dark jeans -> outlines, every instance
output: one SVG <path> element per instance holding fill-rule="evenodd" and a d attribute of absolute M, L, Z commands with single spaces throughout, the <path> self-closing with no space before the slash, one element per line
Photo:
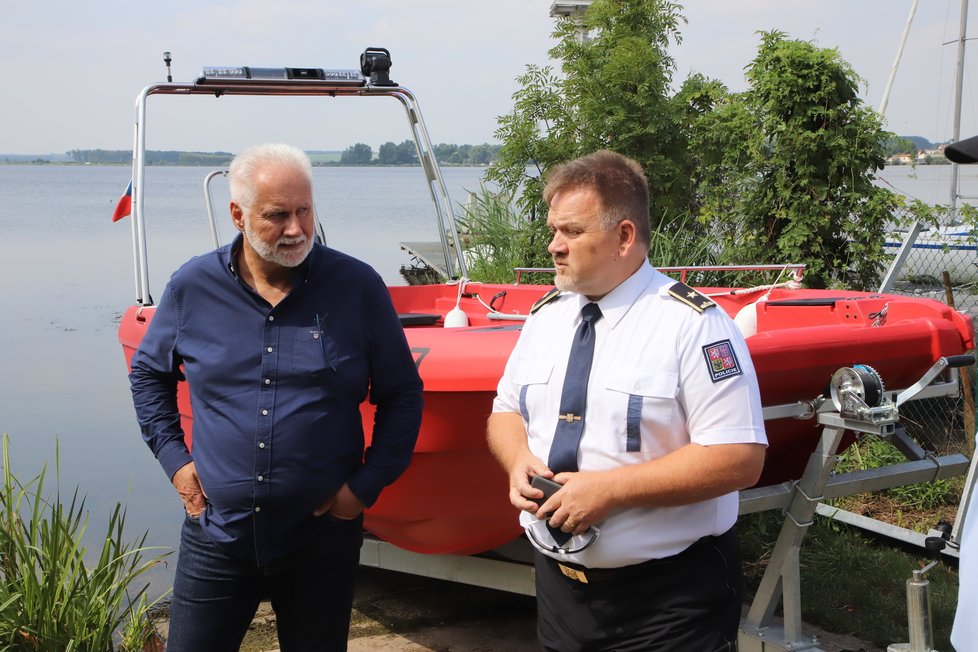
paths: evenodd
<path fill-rule="evenodd" d="M 261 600 L 269 598 L 275 612 L 281 652 L 346 651 L 355 579 L 362 539 L 362 517 L 348 522 L 325 516 L 328 521 L 310 542 L 265 567 L 229 556 L 209 540 L 195 519 L 187 517 L 184 522 L 174 584 L 167 652 L 237 652 Z"/>
<path fill-rule="evenodd" d="M 723 535 L 703 538 L 676 556 L 617 569 L 584 570 L 588 583 L 571 579 L 562 573 L 556 561 L 536 552 L 536 581 L 538 608 L 538 634 L 543 648 L 549 652 L 728 652 L 736 650 L 742 595 L 741 563 L 735 532 L 731 530 Z"/>

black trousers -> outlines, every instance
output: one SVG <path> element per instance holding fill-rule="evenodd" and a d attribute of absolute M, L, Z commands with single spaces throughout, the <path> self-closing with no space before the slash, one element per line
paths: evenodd
<path fill-rule="evenodd" d="M 742 568 L 736 535 L 732 529 L 723 535 L 703 538 L 675 556 L 616 569 L 586 569 L 564 563 L 563 571 L 557 561 L 538 552 L 535 559 L 538 614 L 538 635 L 543 648 L 549 652 L 687 652 L 730 652 L 736 650 L 742 602 Z M 575 571 L 583 572 L 586 583 Z"/>

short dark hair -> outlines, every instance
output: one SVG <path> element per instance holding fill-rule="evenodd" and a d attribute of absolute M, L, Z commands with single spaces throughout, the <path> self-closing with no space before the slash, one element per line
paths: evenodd
<path fill-rule="evenodd" d="M 546 175 L 543 197 L 548 206 L 559 191 L 571 188 L 589 188 L 599 196 L 602 208 L 601 226 L 605 229 L 613 228 L 623 221 L 628 220 L 635 224 L 638 240 L 648 247 L 651 242 L 649 219 L 649 188 L 646 176 L 639 163 L 623 155 L 607 150 L 601 150 L 553 167 Z"/>

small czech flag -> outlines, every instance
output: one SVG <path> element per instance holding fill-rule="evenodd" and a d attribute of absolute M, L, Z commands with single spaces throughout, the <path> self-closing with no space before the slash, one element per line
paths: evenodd
<path fill-rule="evenodd" d="M 112 216 L 112 221 L 115 222 L 129 215 L 130 215 L 132 207 L 132 181 L 130 181 L 125 192 L 119 200 Z"/>

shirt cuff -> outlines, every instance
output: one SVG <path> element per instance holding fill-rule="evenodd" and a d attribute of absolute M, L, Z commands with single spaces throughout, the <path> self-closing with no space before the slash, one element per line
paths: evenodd
<path fill-rule="evenodd" d="M 172 480 L 173 476 L 180 468 L 193 461 L 193 458 L 182 441 L 174 441 L 165 445 L 158 451 L 157 458 L 168 478 Z"/>
<path fill-rule="evenodd" d="M 356 474 L 347 481 L 347 485 L 356 497 L 368 508 L 372 506 L 378 498 L 385 485 L 372 475 L 365 467 L 361 467 Z"/>

